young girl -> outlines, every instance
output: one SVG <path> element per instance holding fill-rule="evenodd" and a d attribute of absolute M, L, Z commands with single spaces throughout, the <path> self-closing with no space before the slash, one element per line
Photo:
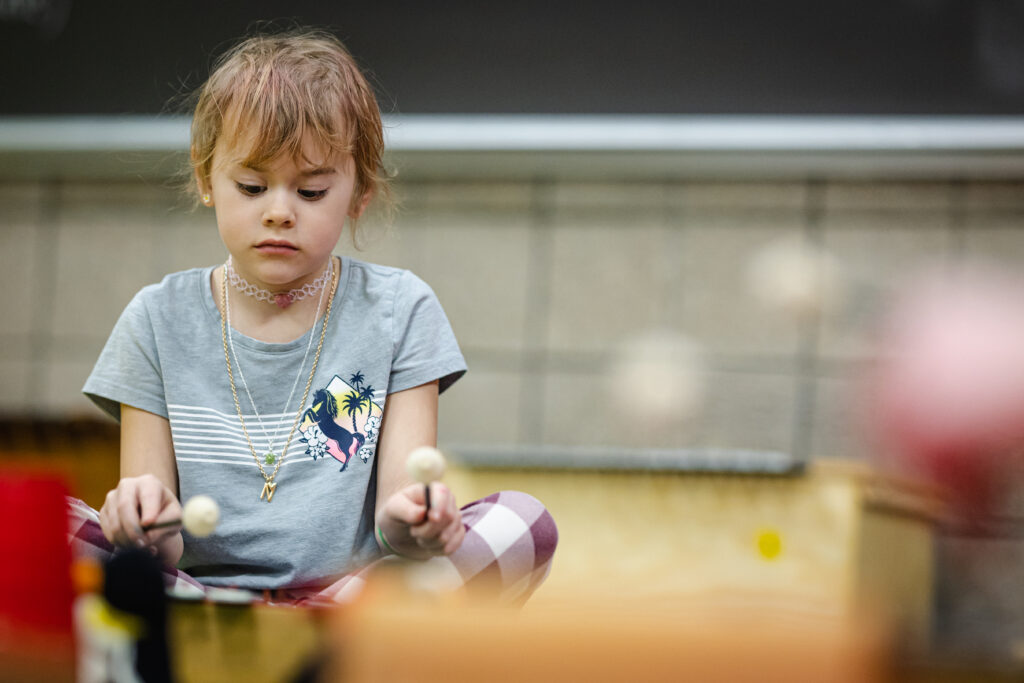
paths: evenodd
<path fill-rule="evenodd" d="M 148 547 L 176 571 L 177 584 L 281 590 L 285 599 L 346 598 L 359 584 L 360 572 L 385 553 L 435 562 L 449 586 L 496 577 L 510 600 L 524 600 L 546 576 L 558 534 L 549 514 L 533 497 L 506 491 L 460 509 L 444 484 L 432 483 L 428 511 L 423 488 L 405 475 L 405 458 L 415 447 L 436 444 L 438 398 L 467 368 L 443 310 L 429 287 L 410 272 L 331 255 L 347 221 L 352 230 L 372 199 L 386 192 L 381 121 L 373 92 L 342 44 L 328 33 L 309 31 L 249 38 L 223 56 L 200 92 L 192 124 L 191 161 L 200 202 L 213 210 L 228 256 L 224 264 L 174 273 L 140 291 L 121 315 L 83 391 L 121 424 L 121 479 L 97 514 L 80 503 L 73 506 L 82 527 L 76 545 L 104 554 L 117 546 Z M 206 493 L 218 501 L 222 520 L 210 538 L 194 538 L 177 526 L 146 530 L 149 525 L 181 518 L 181 501 Z"/>

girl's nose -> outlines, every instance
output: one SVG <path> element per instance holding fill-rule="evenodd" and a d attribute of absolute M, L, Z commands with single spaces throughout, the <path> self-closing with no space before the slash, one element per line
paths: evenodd
<path fill-rule="evenodd" d="M 262 219 L 262 224 L 266 227 L 293 227 L 295 222 L 295 215 L 289 203 L 284 198 L 272 198 L 272 200 L 265 209 Z"/>

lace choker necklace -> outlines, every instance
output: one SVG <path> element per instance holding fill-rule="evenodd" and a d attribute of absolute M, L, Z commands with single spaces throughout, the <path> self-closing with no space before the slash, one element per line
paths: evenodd
<path fill-rule="evenodd" d="M 242 293 L 252 297 L 259 301 L 271 302 L 283 309 L 288 307 L 295 302 L 316 294 L 323 288 L 330 276 L 330 269 L 325 270 L 323 274 L 315 280 L 300 287 L 284 292 L 275 292 L 257 287 L 244 279 L 234 270 L 230 256 L 225 264 L 225 274 L 228 281 L 232 286 Z"/>

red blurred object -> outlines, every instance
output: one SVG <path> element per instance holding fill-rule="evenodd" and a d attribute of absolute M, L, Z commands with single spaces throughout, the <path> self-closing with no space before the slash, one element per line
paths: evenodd
<path fill-rule="evenodd" d="M 54 681 L 73 671 L 73 632 L 72 609 L 74 597 L 70 569 L 70 551 L 67 539 L 68 515 L 65 499 L 68 489 L 64 481 L 50 474 L 23 472 L 0 472 L 0 547 L 4 553 L 0 566 L 0 669 L 28 674 L 54 676 Z"/>
<path fill-rule="evenodd" d="M 1024 282 L 991 272 L 973 272 L 929 278 L 908 291 L 894 307 L 883 328 L 881 360 L 871 385 L 871 413 L 874 429 L 895 456 L 953 492 L 965 513 L 976 516 L 990 511 L 999 483 L 999 471 L 1006 456 L 1024 443 Z"/>

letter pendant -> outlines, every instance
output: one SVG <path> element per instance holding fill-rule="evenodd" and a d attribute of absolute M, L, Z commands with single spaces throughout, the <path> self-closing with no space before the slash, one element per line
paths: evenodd
<path fill-rule="evenodd" d="M 276 489 L 277 483 L 271 481 L 267 481 L 264 485 L 263 489 L 260 495 L 260 499 L 261 501 L 265 496 L 268 503 L 272 501 L 273 496 Z"/>

